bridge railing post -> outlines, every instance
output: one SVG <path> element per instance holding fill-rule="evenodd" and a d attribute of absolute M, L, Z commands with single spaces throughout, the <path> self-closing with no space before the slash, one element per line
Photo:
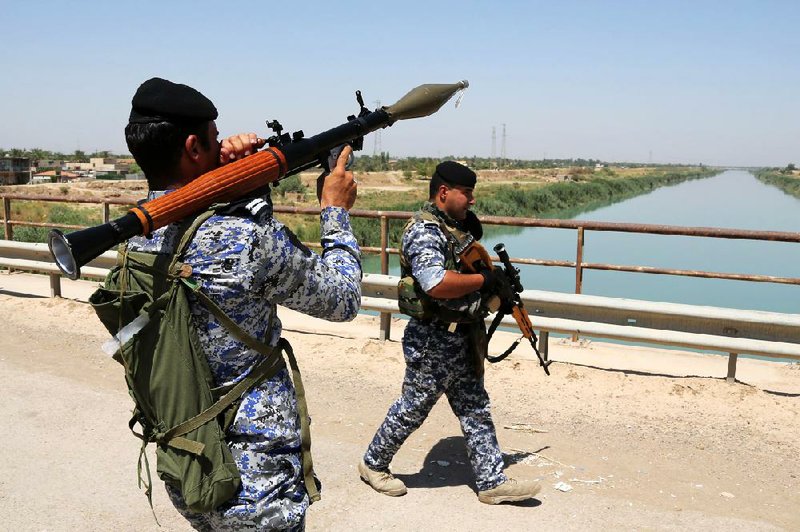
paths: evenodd
<path fill-rule="evenodd" d="M 50 285 L 50 289 L 51 297 L 62 297 L 61 285 L 60 281 L 62 276 L 59 274 L 49 274 Z"/>
<path fill-rule="evenodd" d="M 389 220 L 384 214 L 380 218 L 381 248 L 380 254 L 381 260 L 381 273 L 385 275 L 389 273 L 388 235 Z M 385 341 L 390 339 L 391 329 L 391 319 L 392 313 L 380 313 L 380 329 L 379 340 Z"/>
<path fill-rule="evenodd" d="M 735 383 L 736 379 L 735 375 L 738 357 L 738 353 L 729 353 L 727 370 L 726 381 L 730 383 Z"/>
<path fill-rule="evenodd" d="M 4 216 L 4 234 L 6 240 L 13 240 L 13 228 L 10 222 L 11 218 L 11 202 L 10 198 L 5 197 L 3 198 Z"/>
<path fill-rule="evenodd" d="M 582 294 L 583 261 L 584 237 L 584 227 L 580 226 L 577 230 L 577 245 L 575 267 L 575 294 Z M 572 341 L 576 343 L 579 339 L 578 333 L 574 333 L 572 336 Z"/>

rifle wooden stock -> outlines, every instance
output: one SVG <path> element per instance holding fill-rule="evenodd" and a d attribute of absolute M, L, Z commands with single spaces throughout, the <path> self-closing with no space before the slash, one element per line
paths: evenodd
<path fill-rule="evenodd" d="M 511 313 L 524 337 L 529 339 L 533 338 L 535 334 L 533 330 L 533 326 L 528 315 L 527 311 L 521 303 L 518 303 L 513 306 Z"/>
<path fill-rule="evenodd" d="M 461 264 L 460 273 L 478 273 L 482 270 L 486 269 L 490 269 L 494 267 L 491 258 L 486 249 L 481 243 L 476 240 L 468 245 L 459 255 Z M 492 295 L 487 302 L 487 306 L 491 312 L 496 312 L 499 308 L 502 302 L 498 296 Z"/>
<path fill-rule="evenodd" d="M 484 269 L 492 268 L 493 264 L 490 256 L 484 246 L 477 241 L 473 241 L 458 255 L 461 263 L 461 273 L 478 273 Z"/>

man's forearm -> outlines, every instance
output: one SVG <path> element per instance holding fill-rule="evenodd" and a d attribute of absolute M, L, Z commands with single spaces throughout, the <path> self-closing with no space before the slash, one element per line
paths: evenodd
<path fill-rule="evenodd" d="M 479 290 L 482 286 L 484 282 L 483 276 L 479 274 L 463 274 L 448 270 L 440 283 L 427 292 L 429 296 L 439 299 L 454 299 L 462 297 Z"/>
<path fill-rule="evenodd" d="M 356 280 L 360 282 L 361 274 L 361 254 L 359 246 L 351 228 L 349 214 L 346 209 L 338 207 L 328 207 L 322 209 L 320 221 L 322 256 L 328 257 L 329 252 L 335 252 L 337 249 L 345 251 L 353 257 L 359 269 Z"/>

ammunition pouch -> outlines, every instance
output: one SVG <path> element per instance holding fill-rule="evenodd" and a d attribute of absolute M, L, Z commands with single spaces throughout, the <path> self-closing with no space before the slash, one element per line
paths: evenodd
<path fill-rule="evenodd" d="M 417 282 L 412 276 L 408 275 L 400 279 L 398 283 L 398 302 L 400 312 L 414 318 L 421 320 L 430 320 L 434 315 L 435 308 L 430 298 L 425 295 L 419 296 L 423 293 Z"/>

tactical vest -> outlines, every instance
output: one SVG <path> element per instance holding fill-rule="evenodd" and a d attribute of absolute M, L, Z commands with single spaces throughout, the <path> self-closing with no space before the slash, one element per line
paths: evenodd
<path fill-rule="evenodd" d="M 400 256 L 401 278 L 398 284 L 398 299 L 400 311 L 408 316 L 422 320 L 436 319 L 446 323 L 470 323 L 476 321 L 476 317 L 468 313 L 456 311 L 442 306 L 422 289 L 418 282 L 412 275 L 411 266 L 407 260 L 401 238 Z M 447 249 L 445 255 L 445 270 L 459 271 L 460 267 L 459 255 L 475 240 L 471 233 L 463 231 L 447 223 L 432 213 L 424 209 L 417 212 L 406 224 L 403 231 L 403 236 L 414 223 L 422 222 L 439 227 L 444 234 L 447 242 Z"/>
<path fill-rule="evenodd" d="M 233 421 L 243 394 L 286 367 L 281 352 L 287 353 L 293 374 L 300 418 L 304 481 L 311 501 L 319 500 L 310 453 L 310 439 L 304 389 L 291 347 L 284 338 L 276 347 L 270 346 L 250 336 L 204 293 L 192 274 L 191 266 L 180 261 L 199 226 L 216 211 L 210 210 L 181 223 L 178 247 L 172 255 L 128 251 L 124 246 L 119 252 L 117 266 L 111 270 L 104 283 L 89 299 L 100 319 L 119 344 L 114 358 L 124 366 L 127 385 L 135 406 L 129 428 L 142 442 L 138 466 L 139 484 L 144 486 L 152 508 L 152 483 L 145 450 L 148 443 L 156 443 L 157 473 L 161 479 L 180 491 L 189 509 L 196 512 L 209 512 L 234 496 L 240 487 L 241 478 L 225 438 L 225 432 Z M 263 355 L 247 375 L 233 386 L 217 387 L 191 318 L 190 295 L 207 308 L 233 337 Z M 142 462 L 146 468 L 147 480 L 142 479 Z M 141 434 L 134 431 L 137 423 L 141 428 Z"/>

